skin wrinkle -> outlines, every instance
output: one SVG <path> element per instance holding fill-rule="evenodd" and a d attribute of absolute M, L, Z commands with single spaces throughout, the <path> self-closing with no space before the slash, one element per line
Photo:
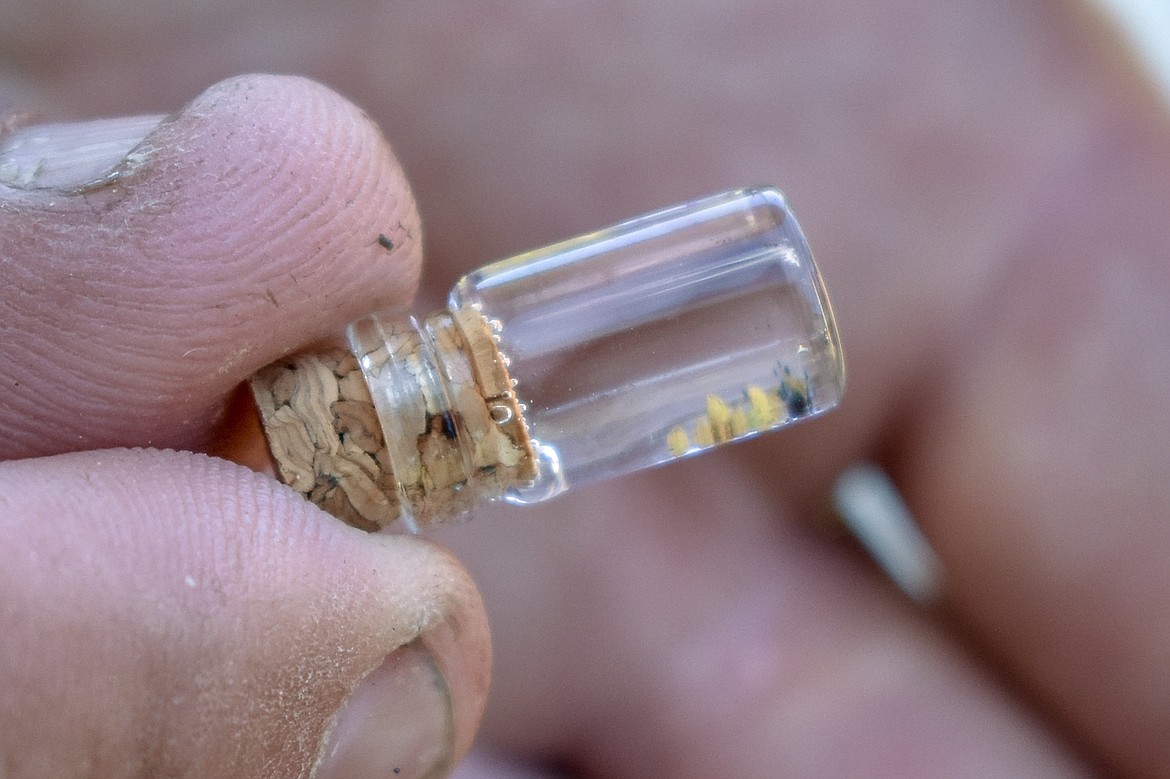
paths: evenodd
<path fill-rule="evenodd" d="M 58 627 L 48 636 L 35 623 L 10 625 L 12 635 L 40 635 L 37 652 L 50 657 L 84 642 L 91 657 L 109 670 L 105 676 L 36 681 L 0 691 L 4 712 L 32 712 L 20 724 L 9 722 L 0 732 L 18 740 L 24 727 L 72 728 L 80 759 L 95 759 L 94 772 L 186 771 L 196 775 L 245 775 L 248 763 L 264 756 L 285 776 L 315 756 L 329 718 L 356 683 L 391 651 L 447 618 L 475 634 L 483 626 L 463 619 L 469 582 L 445 553 L 403 538 L 370 545 L 370 537 L 324 519 L 315 509 L 263 478 L 217 460 L 178 452 L 111 452 L 54 458 L 50 483 L 30 483 L 20 475 L 34 467 L 25 461 L 0 466 L 5 493 L 34 506 L 24 522 L 0 524 L 0 533 L 35 548 L 27 535 L 56 534 L 57 517 L 70 516 L 75 531 L 58 546 L 71 563 L 64 576 L 45 559 L 0 572 L 9 601 L 33 597 L 53 605 L 55 592 L 84 580 L 85 600 L 97 608 L 47 620 Z M 86 733 L 97 735 L 96 722 L 79 719 L 66 700 L 107 685 L 104 708 L 89 715 L 126 719 L 125 726 L 106 731 L 99 742 L 87 747 Z M 116 740 L 135 734 L 157 747 L 141 766 L 102 763 L 112 755 L 138 755 L 121 749 Z M 174 545 L 167 527 L 144 530 L 179 513 L 205 517 L 205 523 L 188 526 L 184 544 Z M 128 556 L 142 561 L 127 582 L 117 567 L 104 565 L 109 556 Z M 0 664 L 20 663 L 16 645 L 0 646 Z M 167 749 L 166 727 L 181 735 L 187 749 Z M 112 631 L 92 632 L 91 620 L 119 626 Z M 60 710 L 67 717 L 52 724 L 40 720 Z M 118 516 L 100 513 L 113 504 L 121 507 Z M 194 733 L 200 743 L 218 744 L 213 750 L 189 742 Z M 125 592 L 139 593 L 130 600 L 106 595 Z M 41 705 L 33 706 L 24 698 L 34 693 Z M 83 557 L 69 547 L 87 545 Z M 56 696 L 61 707 L 44 708 Z M 329 564 L 337 555 L 349 565 Z"/>
<path fill-rule="evenodd" d="M 402 174 L 370 121 L 330 92 L 292 79 L 281 87 L 295 96 L 288 101 L 243 79 L 212 90 L 150 134 L 148 159 L 116 184 L 79 196 L 32 192 L 19 198 L 51 218 L 30 237 L 8 228 L 0 239 L 0 254 L 50 259 L 28 282 L 55 291 L 48 301 L 67 302 L 67 311 L 42 303 L 39 312 L 52 327 L 50 361 L 36 366 L 19 389 L 38 404 L 0 400 L 11 408 L 49 407 L 25 418 L 9 438 L 8 455 L 31 454 L 79 445 L 75 439 L 56 439 L 37 421 L 54 407 L 80 409 L 93 421 L 85 446 L 132 443 L 121 408 L 128 392 L 138 394 L 141 419 L 152 419 L 153 433 L 137 442 L 195 445 L 192 432 L 212 422 L 236 379 L 296 346 L 286 330 L 268 324 L 281 310 L 271 300 L 300 309 L 312 298 L 318 338 L 330 334 L 361 313 L 395 301 L 417 277 L 418 243 L 408 236 L 417 218 L 412 205 L 393 193 L 403 185 Z M 236 177 L 221 181 L 186 160 L 211 158 L 239 160 Z M 396 249 L 390 256 L 371 240 L 380 232 L 394 233 Z M 13 357 L 26 346 L 25 328 L 13 324 L 18 337 L 6 347 Z M 170 412 L 178 402 L 202 408 L 180 420 Z M 405 236 L 386 229 L 387 216 L 407 228 Z M 238 110 L 230 104 L 254 93 L 263 96 Z M 200 134 L 198 127 L 215 120 L 218 131 Z M 97 360 L 107 342 L 117 349 Z M 49 393 L 52 384 L 73 388 Z M 126 241 L 138 251 L 127 255 Z"/>

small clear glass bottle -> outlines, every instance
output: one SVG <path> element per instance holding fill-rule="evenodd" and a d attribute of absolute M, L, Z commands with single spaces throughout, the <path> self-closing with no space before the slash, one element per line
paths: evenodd
<path fill-rule="evenodd" d="M 572 487 L 626 474 L 820 414 L 838 404 L 845 380 L 842 352 L 827 296 L 803 234 L 779 191 L 770 187 L 728 192 L 666 209 L 483 267 L 456 283 L 446 309 L 421 320 L 396 314 L 374 314 L 349 327 L 350 352 L 315 362 L 316 357 L 293 358 L 258 375 L 253 384 L 275 458 L 286 481 L 346 521 L 373 529 L 398 522 L 412 530 L 459 515 L 486 499 L 533 504 Z"/>

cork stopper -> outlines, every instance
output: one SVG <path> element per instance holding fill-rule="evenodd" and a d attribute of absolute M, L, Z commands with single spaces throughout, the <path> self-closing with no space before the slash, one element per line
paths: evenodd
<path fill-rule="evenodd" d="M 519 400 L 489 323 L 475 310 L 437 313 L 423 321 L 369 317 L 351 326 L 351 337 L 356 353 L 339 349 L 290 357 L 259 372 L 252 378 L 252 389 L 281 479 L 321 507 L 351 525 L 373 531 L 400 521 L 411 530 L 465 514 L 475 503 L 499 497 L 509 489 L 529 484 L 537 475 L 537 461 Z"/>

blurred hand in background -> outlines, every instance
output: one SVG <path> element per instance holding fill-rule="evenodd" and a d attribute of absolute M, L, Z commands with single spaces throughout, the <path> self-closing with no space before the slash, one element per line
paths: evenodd
<path fill-rule="evenodd" d="M 420 308 L 427 308 L 460 272 L 499 257 L 683 199 L 739 185 L 774 182 L 785 189 L 816 252 L 838 315 L 850 370 L 847 401 L 836 413 L 793 430 L 529 510 L 495 509 L 441 535 L 479 584 L 495 636 L 493 687 L 475 756 L 458 776 L 1063 776 L 1100 771 L 1153 778 L 1170 772 L 1165 726 L 1170 708 L 1170 570 L 1169 234 L 1170 128 L 1165 108 L 1097 17 L 1077 4 L 891 0 L 883 3 L 689 2 L 667 6 L 340 2 L 326 11 L 307 3 L 91 3 L 3 2 L 0 91 L 13 133 L 27 110 L 43 121 L 148 113 L 182 104 L 222 78 L 248 71 L 303 73 L 350 97 L 388 137 L 417 200 L 417 212 L 392 156 L 349 104 L 298 81 L 251 79 L 206 94 L 150 136 L 156 157 L 121 181 L 130 199 L 98 193 L 73 210 L 66 230 L 49 195 L 5 195 L 1 261 L 24 272 L 3 298 L 11 322 L 57 322 L 76 301 L 122 301 L 100 333 L 55 326 L 60 344 L 28 325 L 7 355 L 9 458 L 129 444 L 212 449 L 230 388 L 266 362 L 328 333 L 369 308 L 410 299 L 424 255 Z M 43 545 L 24 571 L 42 571 L 46 553 L 69 572 L 130 500 L 119 492 L 76 543 L 53 548 L 81 508 L 45 501 L 91 488 L 98 507 L 109 491 L 79 475 L 109 461 L 128 485 L 155 471 L 157 495 L 131 527 L 185 538 L 200 511 L 218 516 L 214 559 L 265 560 L 274 533 L 288 550 L 266 589 L 209 565 L 228 584 L 222 597 L 188 604 L 150 577 L 117 576 L 108 591 L 177 597 L 174 622 L 136 611 L 117 630 L 144 651 L 111 677 L 103 652 L 54 656 L 62 696 L 92 710 L 108 677 L 123 697 L 146 674 L 156 701 L 191 664 L 171 639 L 213 613 L 211 639 L 195 654 L 218 730 L 171 696 L 159 719 L 74 717 L 122 733 L 113 755 L 148 754 L 178 771 L 306 771 L 348 691 L 397 646 L 426 649 L 412 676 L 437 668 L 455 705 L 452 730 L 436 726 L 455 754 L 472 738 L 488 657 L 478 598 L 456 563 L 428 545 L 348 534 L 267 481 L 206 460 L 100 453 L 56 461 L 50 496 L 26 486 L 47 478 L 44 461 L 6 466 L 56 524 L 16 540 Z M 944 563 L 948 584 L 939 614 L 912 609 L 849 544 L 811 529 L 837 473 L 859 459 L 878 459 L 898 484 Z M 43 631 L 75 620 L 80 582 L 65 576 L 44 614 L 3 614 L 21 629 L 0 672 L 31 669 L 32 696 L 49 672 L 35 661 Z M 131 359 L 87 372 L 95 358 L 66 335 L 91 336 Z M 301 602 L 290 585 L 312 566 L 351 568 L 375 573 L 323 575 Z M 233 632 L 258 606 L 285 601 L 262 635 Z M 247 667 L 217 668 L 223 642 L 242 634 Z M 143 276 L 174 280 L 161 297 L 110 292 L 138 286 Z M 407 238 L 386 255 L 366 238 L 386 225 Z M 28 363 L 45 366 L 36 396 L 16 385 Z M 200 483 L 214 510 L 173 497 Z M 37 289 L 35 269 L 51 255 L 55 285 Z M 112 625 L 83 623 L 75 638 L 84 645 Z M 79 415 L 48 435 L 34 434 L 71 409 Z M 330 611 L 329 588 L 355 609 Z M 77 399 L 91 374 L 101 397 Z M 84 774 L 85 744 L 67 764 Z M 285 656 L 262 651 L 293 636 Z M 123 566 L 131 541 L 108 552 Z M 149 389 L 119 396 L 119 381 Z"/>

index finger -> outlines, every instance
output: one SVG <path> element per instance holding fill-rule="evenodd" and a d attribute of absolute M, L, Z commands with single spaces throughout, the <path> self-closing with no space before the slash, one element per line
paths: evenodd
<path fill-rule="evenodd" d="M 72 450 L 133 445 L 202 448 L 231 388 L 258 368 L 305 343 L 328 336 L 361 313 L 410 300 L 417 282 L 421 250 L 417 212 L 400 166 L 373 122 L 349 102 L 315 83 L 297 78 L 250 76 L 219 83 L 151 130 L 129 156 L 93 181 L 72 186 L 28 176 L 0 189 L 0 257 L 7 270 L 0 301 L 5 338 L 0 339 L 0 430 L 0 457 L 25 457 Z M 36 127 L 7 132 L 7 137 L 37 137 Z"/>

